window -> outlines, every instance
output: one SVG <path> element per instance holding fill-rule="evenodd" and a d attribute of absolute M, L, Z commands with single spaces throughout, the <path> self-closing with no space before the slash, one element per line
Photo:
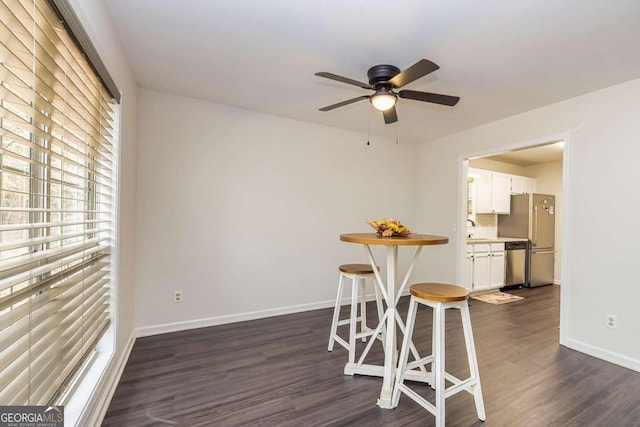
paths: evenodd
<path fill-rule="evenodd" d="M 114 101 L 102 78 L 94 71 L 95 63 L 89 62 L 59 18 L 58 11 L 45 0 L 0 0 L 0 173 L 0 405 L 43 405 L 57 403 L 64 391 L 95 353 L 96 344 L 110 326 L 111 257 L 115 235 L 113 222 L 115 176 Z"/>

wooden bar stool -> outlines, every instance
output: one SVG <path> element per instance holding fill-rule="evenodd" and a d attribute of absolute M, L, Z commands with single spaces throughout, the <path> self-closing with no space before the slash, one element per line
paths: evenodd
<path fill-rule="evenodd" d="M 411 296 L 404 339 L 401 349 L 400 360 L 393 396 L 394 407 L 398 404 L 400 393 L 404 393 L 434 415 L 437 427 L 445 426 L 445 399 L 450 397 L 463 390 L 473 394 L 477 413 L 479 419 L 484 421 L 486 417 L 479 375 L 471 322 L 467 300 L 469 293 L 467 289 L 457 286 L 438 283 L 421 283 L 410 286 Z M 469 379 L 461 380 L 445 371 L 445 311 L 448 307 L 460 310 L 465 340 L 470 375 Z M 418 304 L 423 304 L 433 308 L 433 331 L 432 352 L 430 356 L 408 363 L 408 357 Z M 431 362 L 432 368 L 427 380 L 435 390 L 435 405 L 429 402 L 410 388 L 404 382 L 407 374 L 413 377 L 420 374 L 415 368 L 423 367 Z M 445 389 L 445 379 L 454 385 Z"/>
<path fill-rule="evenodd" d="M 366 341 L 366 337 L 374 335 L 374 330 L 367 326 L 366 311 L 366 278 L 374 278 L 374 272 L 372 267 L 368 264 L 345 264 L 339 266 L 340 276 L 334 310 L 329 342 L 328 347 L 328 351 L 332 351 L 335 341 L 349 351 L 349 363 L 353 364 L 355 361 L 356 339 L 361 338 L 363 342 Z M 342 297 L 344 289 L 344 279 L 350 279 L 352 285 L 350 319 L 339 320 Z M 379 290 L 374 281 L 374 284 L 378 314 L 378 320 L 379 322 L 383 312 L 382 302 Z M 350 325 L 348 342 L 343 339 L 338 335 L 337 328 L 342 325 Z M 358 297 L 360 293 L 360 316 L 357 315 L 358 309 Z M 356 333 L 358 321 L 360 324 L 360 332 Z"/>

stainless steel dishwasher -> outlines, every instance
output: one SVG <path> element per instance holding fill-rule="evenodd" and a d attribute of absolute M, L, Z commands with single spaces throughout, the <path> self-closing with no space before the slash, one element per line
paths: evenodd
<path fill-rule="evenodd" d="M 527 262 L 527 255 L 528 241 L 519 241 L 515 242 L 505 242 L 505 284 L 504 288 L 515 287 L 526 285 L 527 278 L 526 274 Z"/>

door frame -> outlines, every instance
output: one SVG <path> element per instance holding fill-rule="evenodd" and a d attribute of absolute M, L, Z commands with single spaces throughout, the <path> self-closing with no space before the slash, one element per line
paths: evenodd
<path fill-rule="evenodd" d="M 561 240 L 562 244 L 561 263 L 561 279 L 559 343 L 566 346 L 566 333 L 567 303 L 570 299 L 570 280 L 567 262 L 567 254 L 571 252 L 569 247 L 570 225 L 570 215 L 569 190 L 571 157 L 570 152 L 570 132 L 556 134 L 522 141 L 467 153 L 461 154 L 458 161 L 458 200 L 457 243 L 456 277 L 457 283 L 461 283 L 462 277 L 462 269 L 465 265 L 466 259 L 466 230 L 467 180 L 469 158 L 484 157 L 500 154 L 505 152 L 545 145 L 555 141 L 564 141 L 563 149 L 562 196 L 562 231 Z"/>

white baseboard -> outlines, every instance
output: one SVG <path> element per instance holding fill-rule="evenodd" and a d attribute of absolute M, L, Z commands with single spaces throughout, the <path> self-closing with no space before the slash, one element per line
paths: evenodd
<path fill-rule="evenodd" d="M 566 338 L 560 343 L 569 348 L 586 354 L 606 361 L 632 370 L 640 372 L 640 360 L 635 359 L 607 350 L 576 340 L 570 338 Z"/>
<path fill-rule="evenodd" d="M 321 302 L 270 309 L 220 316 L 192 320 L 156 325 L 147 326 L 136 328 L 136 337 L 142 337 L 187 330 L 239 322 L 283 315 L 332 307 L 335 301 L 324 301 Z"/>
<path fill-rule="evenodd" d="M 200 328 L 265 318 L 333 307 L 335 303 L 334 299 L 319 302 L 257 311 L 205 318 L 164 324 L 147 326 L 136 328 L 136 337 L 143 337 Z M 366 296 L 367 301 L 373 301 L 375 297 L 374 293 Z M 350 298 L 343 298 L 342 305 L 350 304 Z M 408 290 L 404 291 L 403 295 L 408 295 Z"/>
<path fill-rule="evenodd" d="M 77 426 L 97 426 L 101 425 L 109 406 L 132 350 L 136 338 L 133 332 L 125 347 L 112 368 L 108 373 L 106 378 L 101 387 L 94 396 L 92 404 L 88 405 L 86 409 L 75 424 Z"/>

